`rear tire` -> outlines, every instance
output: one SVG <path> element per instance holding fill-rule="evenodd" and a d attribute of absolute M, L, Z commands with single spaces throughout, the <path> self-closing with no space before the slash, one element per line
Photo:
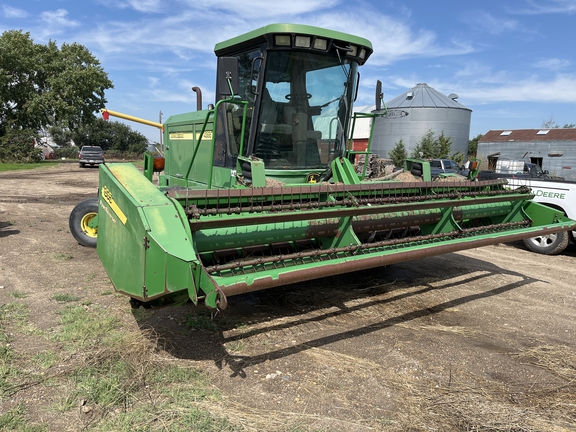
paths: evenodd
<path fill-rule="evenodd" d="M 95 248 L 97 244 L 97 227 L 93 228 L 88 225 L 92 219 L 98 215 L 98 198 L 89 198 L 79 203 L 72 211 L 69 218 L 69 228 L 74 238 L 83 246 Z"/>
<path fill-rule="evenodd" d="M 564 251 L 568 245 L 570 240 L 570 234 L 567 232 L 558 232 L 558 233 L 523 239 L 524 243 L 528 249 L 534 252 L 547 255 L 556 255 Z"/>

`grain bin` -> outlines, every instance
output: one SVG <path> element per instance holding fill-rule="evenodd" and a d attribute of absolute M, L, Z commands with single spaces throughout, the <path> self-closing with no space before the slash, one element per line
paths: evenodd
<path fill-rule="evenodd" d="M 384 117 L 380 117 L 376 119 L 372 150 L 382 157 L 388 157 L 390 152 L 402 138 L 408 154 L 415 148 L 425 134 L 431 129 L 437 138 L 443 131 L 445 136 L 450 136 L 452 140 L 452 152 L 461 152 L 466 155 L 469 141 L 471 114 L 472 110 L 456 101 L 458 97 L 455 93 L 446 96 L 424 83 L 419 83 L 414 87 L 386 103 L 389 113 Z"/>

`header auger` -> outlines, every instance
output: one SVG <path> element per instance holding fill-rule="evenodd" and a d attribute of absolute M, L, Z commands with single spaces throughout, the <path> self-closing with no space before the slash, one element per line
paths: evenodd
<path fill-rule="evenodd" d="M 354 123 L 352 106 L 359 80 L 357 69 L 372 54 L 371 42 L 355 36 L 304 25 L 273 24 L 216 45 L 218 63 L 215 105 L 207 109 L 170 117 L 162 126 L 165 146 L 163 166 L 147 154 L 143 174 L 131 164 L 109 163 L 100 166 L 99 200 L 81 203 L 71 214 L 71 230 L 80 244 L 91 245 L 97 234 L 97 251 L 117 291 L 130 296 L 133 306 L 155 306 L 202 300 L 210 307 L 226 308 L 228 296 L 379 266 L 575 228 L 576 223 L 555 210 L 533 203 L 529 188 L 507 189 L 505 181 L 453 182 L 382 182 L 366 180 L 355 172 L 350 159 L 354 156 L 348 138 Z M 157 185 L 152 182 L 154 171 L 159 171 Z"/>

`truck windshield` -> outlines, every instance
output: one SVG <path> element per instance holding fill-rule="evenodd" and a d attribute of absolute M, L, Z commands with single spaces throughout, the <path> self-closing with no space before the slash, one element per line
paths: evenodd
<path fill-rule="evenodd" d="M 357 63 L 334 55 L 328 56 L 324 53 L 285 51 L 269 51 L 266 60 L 264 81 L 257 114 L 258 122 L 252 125 L 257 127 L 254 154 L 264 160 L 267 167 L 281 169 L 294 169 L 323 168 L 335 158 L 343 154 L 346 142 L 347 119 L 350 113 L 356 82 Z"/>

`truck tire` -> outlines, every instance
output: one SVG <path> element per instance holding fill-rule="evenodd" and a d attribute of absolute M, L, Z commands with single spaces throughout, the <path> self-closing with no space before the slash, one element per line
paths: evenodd
<path fill-rule="evenodd" d="M 570 236 L 568 232 L 558 232 L 558 233 L 523 239 L 524 243 L 528 249 L 534 252 L 547 255 L 556 255 L 564 251 L 568 245 L 570 240 Z"/>
<path fill-rule="evenodd" d="M 69 218 L 69 227 L 72 234 L 79 244 L 83 246 L 95 248 L 97 244 L 97 227 L 93 228 L 88 225 L 91 220 L 98 215 L 98 198 L 89 198 L 79 203 L 72 211 Z"/>

